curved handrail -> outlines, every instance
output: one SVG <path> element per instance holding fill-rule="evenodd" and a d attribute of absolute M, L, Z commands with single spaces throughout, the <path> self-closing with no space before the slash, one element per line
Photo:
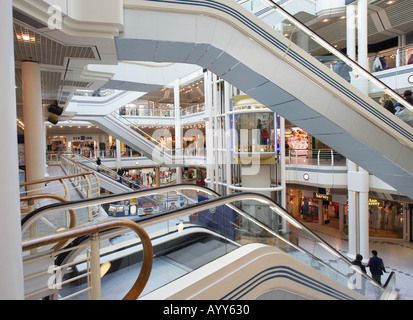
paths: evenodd
<path fill-rule="evenodd" d="M 129 199 L 133 197 L 140 197 L 159 194 L 158 193 L 189 189 L 201 191 L 216 197 L 220 196 L 218 193 L 204 186 L 192 184 L 180 184 L 178 185 L 170 185 L 147 189 L 128 192 L 119 194 L 115 194 L 79 200 L 69 201 L 59 204 L 50 204 L 34 210 L 25 216 L 22 220 L 22 226 L 23 224 L 22 233 L 27 229 L 27 220 L 30 220 L 34 218 L 38 219 L 45 215 L 50 211 L 55 210 L 74 209 L 81 208 L 86 206 L 99 205 L 104 203 L 120 201 Z"/>
<path fill-rule="evenodd" d="M 20 200 L 23 201 L 42 199 L 48 198 L 58 200 L 61 202 L 65 202 L 68 201 L 64 198 L 60 196 L 53 194 L 47 193 L 49 194 L 38 194 L 30 196 L 24 196 L 20 197 Z M 74 210 L 73 209 L 69 209 L 70 215 L 70 223 L 68 227 L 69 228 L 74 228 L 76 225 L 76 214 Z M 24 224 L 22 219 L 21 223 L 21 228 L 23 229 L 27 229 L 34 221 L 28 220 L 26 220 Z M 63 242 L 56 244 L 56 246 L 52 248 L 56 251 L 63 247 L 63 245 L 67 242 Z"/>
<path fill-rule="evenodd" d="M 151 240 L 145 230 L 136 223 L 128 220 L 120 219 L 113 219 L 106 221 L 92 225 L 84 226 L 59 232 L 55 234 L 27 240 L 22 242 L 22 247 L 23 251 L 34 249 L 43 246 L 58 242 L 65 241 L 88 234 L 96 234 L 104 230 L 115 228 L 124 227 L 131 229 L 137 233 L 142 241 L 143 249 L 143 263 L 138 277 L 132 287 L 123 298 L 123 300 L 136 300 L 144 289 L 151 273 L 153 262 L 153 249 Z"/>
<path fill-rule="evenodd" d="M 241 193 L 218 197 L 174 210 L 167 211 L 154 215 L 144 216 L 139 218 L 139 223 L 142 227 L 146 227 L 171 220 L 171 214 L 174 219 L 193 214 L 215 207 L 222 205 L 226 205 L 235 210 L 239 214 L 270 233 L 275 237 L 285 241 L 301 252 L 307 253 L 305 248 L 298 247 L 263 223 L 244 211 L 232 205 L 235 201 L 250 200 L 254 200 L 268 206 L 274 213 L 293 226 L 301 230 L 314 241 L 314 244 L 321 247 L 334 256 L 339 260 L 344 262 L 344 266 L 350 267 L 352 265 L 349 259 L 330 245 L 304 225 L 296 218 L 288 213 L 285 209 L 282 208 L 271 199 L 263 195 L 254 193 L 246 193 Z M 162 191 L 174 191 L 181 189 L 206 190 L 212 194 L 216 193 L 207 188 L 190 184 L 184 186 L 177 185 L 155 188 L 147 190 L 132 192 L 120 195 L 114 195 L 102 197 L 94 199 L 86 199 L 75 202 L 49 205 L 48 209 L 44 207 L 37 212 L 46 212 L 65 208 L 69 206 L 74 207 L 82 207 L 86 205 L 94 205 L 109 201 L 120 199 L 126 199 L 133 195 L 137 196 L 141 195 L 158 194 Z M 361 275 L 366 278 L 370 285 L 379 290 L 383 290 L 383 288 L 377 284 L 367 276 Z M 332 266 L 328 265 L 328 269 L 335 270 L 338 275 L 345 276 L 344 272 Z M 315 257 L 318 262 L 325 265 L 324 260 Z M 314 255 L 308 252 L 310 256 Z"/>
<path fill-rule="evenodd" d="M 61 176 L 49 178 L 37 180 L 23 182 L 19 184 L 21 188 L 22 187 L 36 184 L 44 183 L 53 182 L 53 181 L 62 180 L 70 178 L 73 178 L 86 175 L 94 174 L 95 173 L 91 170 L 89 170 L 89 172 L 80 173 L 78 174 L 74 174 L 63 176 Z"/>
<path fill-rule="evenodd" d="M 59 181 L 63 186 L 65 192 L 66 200 L 70 200 L 69 191 L 69 190 L 66 184 L 63 180 L 68 179 L 76 178 L 79 177 L 83 177 L 86 179 L 87 174 L 88 175 L 94 175 L 96 176 L 94 172 L 91 170 L 87 170 L 89 171 L 77 174 L 73 174 L 62 176 L 48 178 L 30 181 L 23 182 L 18 185 L 21 187 L 25 187 L 29 186 L 34 185 L 46 184 L 50 182 Z M 36 190 L 34 190 L 30 190 L 29 192 L 32 192 Z M 23 192 L 28 193 L 28 191 Z"/>

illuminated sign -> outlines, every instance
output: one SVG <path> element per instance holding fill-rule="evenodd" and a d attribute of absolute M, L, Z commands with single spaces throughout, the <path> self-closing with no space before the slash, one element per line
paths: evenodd
<path fill-rule="evenodd" d="M 318 193 L 319 192 L 314 192 L 313 195 L 313 197 L 319 199 L 327 201 L 331 201 L 332 197 L 331 195 L 327 195 Z"/>

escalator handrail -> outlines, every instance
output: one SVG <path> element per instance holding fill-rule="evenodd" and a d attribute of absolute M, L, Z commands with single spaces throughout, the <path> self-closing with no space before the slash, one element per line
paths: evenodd
<path fill-rule="evenodd" d="M 198 190 L 219 198 L 220 195 L 211 189 L 204 186 L 189 184 L 180 184 L 178 185 L 172 185 L 164 186 L 148 189 L 133 191 L 117 194 L 101 196 L 100 197 L 77 200 L 67 201 L 63 203 L 58 203 L 50 204 L 34 210 L 28 214 L 21 220 L 22 232 L 26 230 L 28 225 L 32 223 L 30 220 L 34 219 L 38 219 L 53 210 L 67 210 L 81 208 L 86 206 L 99 205 L 106 203 L 127 200 L 136 197 L 136 198 L 151 195 L 181 190 L 191 189 L 195 191 Z"/>
<path fill-rule="evenodd" d="M 142 136 L 147 140 L 151 141 L 154 146 L 162 148 L 162 150 L 168 152 L 166 153 L 172 156 L 172 149 L 163 144 L 159 141 L 154 138 L 141 129 L 135 124 L 129 120 L 122 116 L 117 114 L 116 112 L 113 112 L 109 115 L 112 117 L 126 125 L 127 127 L 132 129 L 135 132 Z"/>
<path fill-rule="evenodd" d="M 61 202 L 65 202 L 68 201 L 64 198 L 55 194 L 47 193 L 42 193 L 44 194 L 39 194 L 28 196 L 21 196 L 20 199 L 22 201 L 26 201 L 42 199 L 46 199 L 48 198 L 57 200 Z M 68 227 L 68 228 L 72 228 L 76 227 L 76 214 L 74 210 L 72 209 L 68 209 L 70 218 L 70 223 Z M 67 242 L 63 241 L 58 243 L 57 243 L 55 247 L 53 249 L 56 251 L 62 247 Z M 27 229 L 31 224 L 29 219 L 29 224 L 25 225 Z"/>
<path fill-rule="evenodd" d="M 70 207 L 78 208 L 87 205 L 98 205 L 110 201 L 119 201 L 119 199 L 128 199 L 132 196 L 142 196 L 150 194 L 158 194 L 166 190 L 175 191 L 178 189 L 197 189 L 206 190 L 215 194 L 217 198 L 200 202 L 189 206 L 168 211 L 154 215 L 149 215 L 139 218 L 139 223 L 143 226 L 155 224 L 165 221 L 170 220 L 172 215 L 176 218 L 203 210 L 241 200 L 252 199 L 265 203 L 269 206 L 274 206 L 284 213 L 283 218 L 287 220 L 294 225 L 298 225 L 307 233 L 342 260 L 346 262 L 349 266 L 352 265 L 349 259 L 326 242 L 303 224 L 296 218 L 290 214 L 271 199 L 266 196 L 260 194 L 244 192 L 225 196 L 221 196 L 208 188 L 201 186 L 189 184 L 183 185 L 174 185 L 161 187 L 134 192 L 129 192 L 119 195 L 115 195 L 105 196 L 93 199 L 86 199 L 63 204 L 53 204 L 39 209 L 34 215 L 45 214 L 48 210 L 63 209 Z M 251 217 L 253 221 L 256 218 Z M 250 216 L 247 212 L 245 214 Z"/>
<path fill-rule="evenodd" d="M 227 205 L 231 207 L 230 203 L 241 200 L 256 200 L 262 202 L 267 201 L 267 204 L 276 206 L 285 213 L 284 220 L 286 216 L 293 224 L 296 223 L 319 243 L 322 243 L 324 247 L 330 248 L 331 253 L 335 254 L 337 258 L 343 260 L 349 267 L 353 266 L 349 259 L 341 253 L 337 251 L 320 237 L 315 234 L 298 220 L 276 204 L 269 198 L 260 194 L 252 193 L 239 193 L 200 202 L 190 206 L 164 212 L 153 216 L 149 215 L 139 219 L 139 223 L 142 227 L 146 227 L 155 224 L 161 223 L 171 219 L 171 218 L 175 219 L 185 215 L 189 215 L 200 211 L 205 210 L 222 205 Z M 313 254 L 293 244 L 282 236 L 277 235 L 273 232 L 274 235 L 291 245 L 296 249 L 306 254 L 314 260 L 336 273 L 342 277 L 348 276 L 328 264 Z M 271 229 L 255 218 L 239 209 L 240 208 L 234 208 L 238 211 L 242 211 L 248 218 L 252 222 L 268 230 Z M 384 289 L 380 286 L 369 277 L 359 272 L 370 284 L 382 290 Z M 77 242 L 82 242 L 87 239 L 76 239 L 68 246 L 75 246 Z M 64 260 L 66 255 L 63 255 L 61 260 Z M 356 269 L 356 273 L 360 270 Z M 61 262 L 57 262 L 58 265 Z"/>
<path fill-rule="evenodd" d="M 239 24 L 245 27 L 256 36 L 255 40 L 262 43 L 260 44 L 265 47 L 267 42 L 282 51 L 285 55 L 299 63 L 301 68 L 295 67 L 300 73 L 305 69 L 319 79 L 329 87 L 339 91 L 355 104 L 361 107 L 373 117 L 387 125 L 380 127 L 392 136 L 398 135 L 398 139 L 403 138 L 407 140 L 409 148 L 413 148 L 413 133 L 409 125 L 400 120 L 396 121 L 385 109 L 372 100 L 373 104 L 360 98 L 356 91 L 357 89 L 346 81 L 347 85 L 344 84 L 344 80 L 336 80 L 341 77 L 327 68 L 319 69 L 318 64 L 323 64 L 310 55 L 306 59 L 301 59 L 301 54 L 296 51 L 292 45 L 299 47 L 289 39 L 289 45 L 281 41 L 275 37 L 272 31 L 266 29 L 271 27 L 261 20 L 259 21 L 265 24 L 267 28 L 263 28 L 240 10 L 234 5 L 242 6 L 234 2 L 230 4 L 227 2 L 209 1 L 177 0 L 173 1 L 165 0 L 145 0 L 153 5 L 161 5 L 166 2 L 170 7 L 159 9 L 173 12 L 170 6 L 177 5 L 195 6 L 198 13 L 201 7 L 222 13 L 222 15 L 218 15 L 219 19 L 224 19 L 227 14 L 230 25 L 234 23 L 231 19 L 235 19 Z M 413 106 L 411 106 L 399 95 L 367 71 L 343 54 L 339 53 L 339 56 L 343 61 L 355 66 L 359 71 L 371 81 L 381 87 L 398 102 L 411 110 Z M 314 35 L 323 45 L 328 46 L 327 50 L 333 49 L 331 45 L 324 41 L 308 28 L 304 25 L 300 23 L 286 11 L 276 5 L 274 1 L 264 0 L 276 10 L 280 10 L 283 14 L 287 18 L 305 33 Z M 314 63 L 307 59 L 314 58 Z M 334 76 L 326 73 L 331 72 L 335 74 Z M 303 60 L 309 63 L 302 63 Z M 210 15 L 215 17 L 215 13 Z M 204 14 L 208 15 L 207 10 Z M 247 36 L 251 37 L 250 32 Z M 351 89 L 347 87 L 351 85 Z M 250 13 L 244 8 L 246 12 Z"/>
<path fill-rule="evenodd" d="M 103 169 L 108 172 L 113 174 L 115 176 L 119 176 L 117 172 L 116 172 L 110 168 L 102 164 L 98 166 L 96 163 L 96 161 L 86 157 L 80 154 L 71 154 L 73 155 L 80 158 L 88 163 L 93 164 L 93 167 L 89 167 L 82 163 L 78 162 L 80 160 L 71 159 L 69 160 L 75 161 L 80 165 L 94 172 L 101 174 L 114 180 L 117 180 L 112 177 L 112 176 L 108 175 L 104 172 L 100 171 L 101 172 L 96 171 L 99 169 Z M 121 184 L 126 185 L 122 182 L 125 181 L 130 185 L 131 183 L 135 184 L 134 180 L 130 178 L 122 176 L 120 176 L 122 180 Z"/>
<path fill-rule="evenodd" d="M 123 300 L 136 300 L 144 289 L 151 273 L 153 264 L 153 249 L 151 239 L 144 229 L 138 224 L 129 220 L 123 219 L 113 219 L 91 225 L 74 228 L 63 231 L 50 235 L 41 236 L 37 238 L 26 240 L 22 242 L 22 250 L 25 251 L 37 248 L 42 246 L 65 241 L 87 235 L 96 234 L 104 230 L 116 228 L 128 228 L 137 233 L 140 237 L 143 248 L 143 263 L 139 274 L 131 289 L 128 292 L 123 298 Z"/>
<path fill-rule="evenodd" d="M 357 69 L 358 73 L 363 75 L 365 77 L 374 82 L 379 83 L 383 87 L 385 92 L 389 94 L 394 99 L 402 104 L 406 107 L 413 112 L 413 106 L 404 99 L 395 91 L 373 75 L 367 70 L 361 66 L 355 61 L 349 57 L 338 50 L 322 37 L 294 17 L 283 8 L 279 5 L 273 0 L 263 0 L 275 9 L 280 11 L 302 31 L 311 37 L 317 37 L 317 43 L 322 44 L 322 46 L 339 58 L 352 68 Z"/>

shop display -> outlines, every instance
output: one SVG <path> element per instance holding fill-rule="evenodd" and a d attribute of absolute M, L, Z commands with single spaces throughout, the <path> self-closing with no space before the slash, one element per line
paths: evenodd
<path fill-rule="evenodd" d="M 289 128 L 291 129 L 286 129 L 285 135 L 286 139 L 286 143 L 288 144 L 288 149 L 290 150 L 290 154 L 294 156 L 296 155 L 299 156 L 307 156 L 308 154 L 308 149 L 309 143 L 308 138 L 308 134 L 302 130 L 298 128 Z"/>

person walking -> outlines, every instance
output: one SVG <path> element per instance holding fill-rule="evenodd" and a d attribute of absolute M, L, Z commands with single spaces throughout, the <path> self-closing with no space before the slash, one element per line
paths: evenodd
<path fill-rule="evenodd" d="M 383 260 L 377 256 L 377 252 L 376 250 L 372 250 L 372 255 L 373 255 L 369 260 L 367 267 L 369 267 L 373 280 L 375 280 L 378 284 L 382 285 L 381 282 L 381 276 L 384 272 L 382 271 L 387 272 L 384 266 Z"/>
<path fill-rule="evenodd" d="M 96 162 L 97 168 L 97 172 L 100 172 L 101 160 L 98 156 Z"/>

